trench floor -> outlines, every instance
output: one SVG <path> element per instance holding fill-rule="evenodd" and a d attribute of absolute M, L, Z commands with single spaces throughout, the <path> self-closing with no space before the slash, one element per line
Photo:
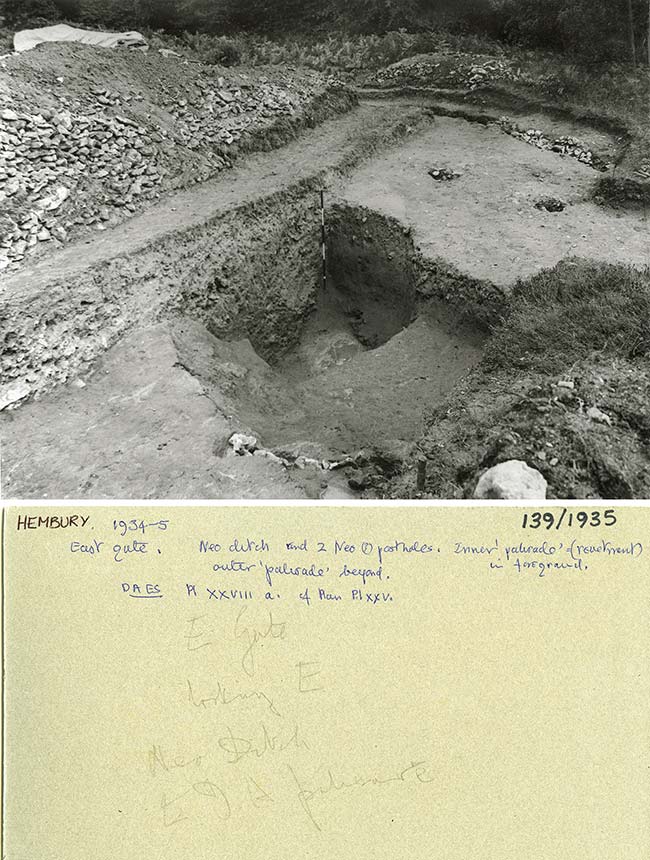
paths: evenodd
<path fill-rule="evenodd" d="M 404 103 L 388 103 L 380 104 L 363 104 L 351 111 L 304 132 L 294 141 L 277 150 L 250 154 L 225 173 L 214 179 L 184 190 L 167 194 L 146 210 L 115 227 L 64 247 L 28 266 L 16 274 L 0 277 L 0 288 L 9 294 L 24 289 L 46 289 L 48 282 L 62 275 L 68 276 L 85 269 L 96 267 L 118 256 L 133 254 L 170 234 L 201 225 L 225 212 L 281 191 L 302 180 L 309 180 L 319 173 L 337 172 L 348 159 L 354 160 L 370 146 L 376 145 L 399 124 L 415 127 L 423 118 L 423 107 Z"/>
<path fill-rule="evenodd" d="M 322 302 L 305 327 L 301 344 L 273 368 L 257 355 L 248 341 L 229 343 L 217 339 L 193 319 L 165 323 L 131 333 L 107 352 L 92 374 L 5 415 L 4 440 L 12 448 L 3 473 L 5 495 L 28 498 L 241 498 L 352 498 L 344 473 L 315 467 L 286 469 L 274 456 L 234 456 L 227 442 L 234 431 L 255 436 L 263 450 L 284 457 L 337 461 L 374 447 L 405 448 L 420 435 L 423 407 L 436 402 L 481 358 L 481 340 L 469 330 L 460 329 L 442 307 L 424 307 L 414 321 L 382 345 L 369 351 L 356 338 L 344 316 Z"/>
<path fill-rule="evenodd" d="M 431 303 L 421 309 L 415 320 L 383 344 L 372 349 L 365 349 L 356 338 L 343 315 L 338 315 L 331 307 L 321 306 L 308 323 L 299 348 L 274 368 L 279 377 L 292 393 L 299 411 L 262 424 L 264 440 L 273 447 L 281 446 L 296 435 L 297 426 L 303 436 L 314 441 L 331 457 L 354 453 L 359 449 L 392 442 L 411 442 L 419 437 L 422 427 L 422 413 L 424 406 L 438 402 L 480 359 L 483 338 L 457 322 L 444 308 Z"/>
<path fill-rule="evenodd" d="M 496 126 L 487 126 L 459 118 L 436 117 L 429 126 L 413 134 L 408 140 L 383 152 L 354 171 L 340 198 L 351 205 L 363 206 L 395 218 L 412 228 L 415 241 L 426 257 L 441 257 L 465 274 L 507 287 L 543 268 L 551 267 L 565 257 L 574 256 L 641 266 L 650 265 L 650 213 L 600 207 L 590 199 L 590 190 L 599 174 L 574 158 L 539 149 L 507 135 Z M 555 197 L 567 204 L 563 212 L 552 213 L 534 208 L 540 197 Z M 427 173 L 432 168 L 445 168 L 459 172 L 460 178 L 450 181 L 434 181 Z M 555 130 L 553 120 L 536 117 L 542 129 Z"/>

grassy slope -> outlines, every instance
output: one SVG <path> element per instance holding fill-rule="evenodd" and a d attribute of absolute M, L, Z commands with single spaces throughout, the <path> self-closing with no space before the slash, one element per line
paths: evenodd
<path fill-rule="evenodd" d="M 650 270 L 643 273 L 625 267 L 596 264 L 583 260 L 568 260 L 517 285 L 506 316 L 493 332 L 482 363 L 441 406 L 427 415 L 420 450 L 429 461 L 426 495 L 439 498 L 468 497 L 473 491 L 480 471 L 508 459 L 522 459 L 542 472 L 549 483 L 549 498 L 650 498 Z M 386 489 L 394 497 L 414 495 L 413 473 L 408 471 Z"/>

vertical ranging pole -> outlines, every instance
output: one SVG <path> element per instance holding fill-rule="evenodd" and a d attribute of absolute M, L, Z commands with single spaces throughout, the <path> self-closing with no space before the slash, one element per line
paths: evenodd
<path fill-rule="evenodd" d="M 326 290 L 327 284 L 327 256 L 326 233 L 325 210 L 325 203 L 324 190 L 320 190 L 321 217 L 321 233 L 322 255 L 322 267 L 323 289 Z"/>

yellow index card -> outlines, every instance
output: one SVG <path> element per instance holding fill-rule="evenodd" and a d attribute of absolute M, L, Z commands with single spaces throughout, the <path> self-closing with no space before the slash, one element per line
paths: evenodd
<path fill-rule="evenodd" d="M 6 509 L 4 525 L 5 792 L 4 855 L 8 860 L 402 860 L 647 860 L 650 855 L 650 506 L 582 507 L 423 506 L 25 507 Z"/>

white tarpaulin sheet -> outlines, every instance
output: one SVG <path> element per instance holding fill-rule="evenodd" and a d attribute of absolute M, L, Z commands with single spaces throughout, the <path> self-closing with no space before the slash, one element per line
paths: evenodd
<path fill-rule="evenodd" d="M 77 42 L 102 47 L 111 48 L 121 46 L 133 47 L 147 45 L 144 37 L 138 32 L 115 33 L 80 29 L 61 24 L 53 26 L 35 29 L 18 31 L 14 37 L 14 48 L 16 52 L 23 52 L 31 49 L 44 42 Z"/>

